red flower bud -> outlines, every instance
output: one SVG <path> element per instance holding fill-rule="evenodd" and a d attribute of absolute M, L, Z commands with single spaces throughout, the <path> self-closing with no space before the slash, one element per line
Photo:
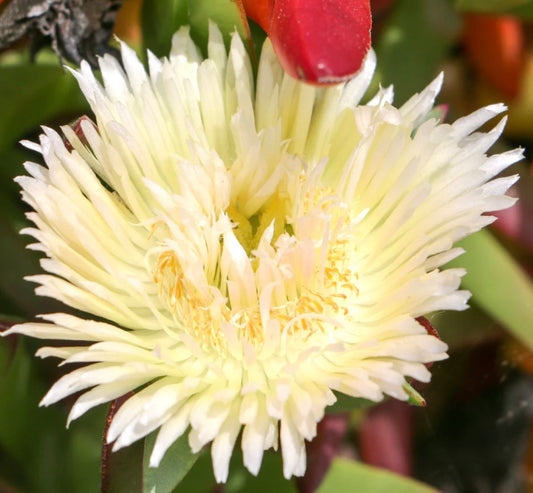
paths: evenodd
<path fill-rule="evenodd" d="M 369 0 L 242 0 L 247 15 L 261 26 L 269 36 L 282 66 L 292 76 L 310 83 L 323 84 L 335 83 L 347 79 L 359 70 L 364 58 L 370 47 L 371 13 Z"/>

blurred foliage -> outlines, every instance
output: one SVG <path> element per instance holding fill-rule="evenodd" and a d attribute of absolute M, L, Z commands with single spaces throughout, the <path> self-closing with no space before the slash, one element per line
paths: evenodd
<path fill-rule="evenodd" d="M 100 451 L 105 410 L 98 410 L 90 414 L 72 426 L 71 430 L 64 429 L 67 412 L 66 407 L 39 408 L 38 403 L 49 387 L 49 379 L 42 375 L 42 365 L 37 366 L 23 339 L 10 337 L 0 347 L 0 472 L 3 484 L 12 484 L 21 489 L 15 491 L 42 493 L 75 491 L 82 493 L 91 493 L 98 490 L 99 484 Z"/>
<path fill-rule="evenodd" d="M 467 253 L 453 263 L 469 269 L 463 285 L 473 293 L 471 310 L 465 313 L 437 313 L 430 318 L 450 347 L 451 359 L 435 366 L 433 385 L 412 389 L 415 400 L 422 405 L 418 392 L 425 396 L 429 408 L 412 410 L 410 422 L 387 410 L 387 426 L 401 418 L 408 431 L 401 454 L 409 453 L 410 469 L 403 470 L 446 492 L 466 491 L 463 486 L 484 484 L 485 491 L 522 491 L 532 470 L 533 446 L 528 432 L 533 417 L 532 386 L 533 360 L 533 291 L 530 277 L 533 267 L 533 212 L 533 187 L 528 162 L 520 169 L 525 177 L 513 192 L 522 199 L 510 212 L 502 213 L 493 233 L 482 232 L 462 242 Z M 479 106 L 502 100 L 510 105 L 510 124 L 497 150 L 511 149 L 519 143 L 531 160 L 533 146 L 533 49 L 528 43 L 532 36 L 533 0 L 373 0 L 375 23 L 373 34 L 379 64 L 373 86 L 394 84 L 396 104 L 423 88 L 440 71 L 445 70 L 446 80 L 441 100 L 447 103 L 451 120 Z M 47 409 L 38 408 L 38 402 L 61 373 L 51 363 L 33 359 L 34 343 L 17 337 L 0 340 L 0 491 L 36 493 L 87 493 L 99 490 L 99 468 L 105 408 L 94 410 L 64 430 L 70 402 Z M 36 158 L 17 143 L 23 139 L 38 140 L 39 125 L 60 126 L 89 111 L 74 79 L 49 51 L 43 51 L 31 64 L 26 46 L 22 44 L 0 55 L 0 266 L 0 327 L 57 309 L 57 303 L 33 296 L 32 286 L 21 278 L 39 271 L 37 255 L 24 249 L 27 240 L 17 233 L 25 225 L 24 212 L 13 178 L 23 172 L 22 162 Z M 205 52 L 209 18 L 221 26 L 227 42 L 236 29 L 246 41 L 249 49 L 258 51 L 265 34 L 252 22 L 250 33 L 233 0 L 146 0 L 140 9 L 140 0 L 125 0 L 123 10 L 137 13 L 122 22 L 138 24 L 139 29 L 120 29 L 121 36 L 136 47 L 148 48 L 160 57 L 168 52 L 172 33 L 181 26 L 190 24 L 192 36 Z M 191 454 L 185 438 L 175 443 L 158 470 L 146 467 L 147 458 L 155 436 L 111 455 L 109 492 L 213 492 L 214 484 L 209 453 Z M 335 459 L 318 492 L 324 493 L 346 491 L 354 484 L 362 491 L 434 491 L 431 487 L 354 461 L 358 457 L 374 465 L 393 468 L 399 449 L 378 440 L 373 445 L 384 461 L 378 464 L 369 459 L 371 451 L 357 444 L 357 431 L 365 419 L 367 401 L 343 398 L 331 409 L 336 412 L 351 411 L 351 430 L 342 446 L 347 459 Z M 505 58 L 479 52 L 479 32 L 464 34 L 466 16 L 512 15 L 515 33 L 523 33 L 524 43 L 514 43 L 514 60 L 522 60 L 522 70 L 517 71 L 519 94 L 513 99 L 490 77 L 504 66 Z M 298 492 L 298 483 L 282 479 L 280 453 L 267 452 L 257 479 L 243 469 L 239 450 L 232 459 L 229 480 L 223 491 Z M 494 456 L 484 450 L 491 439 L 495 445 Z M 461 422 L 450 420 L 460 408 Z M 124 464 L 137 464 L 134 475 Z M 492 468 L 500 472 L 498 479 L 488 473 Z M 503 426 L 501 420 L 510 419 L 513 426 Z M 478 430 L 475 435 L 464 435 L 465 430 Z M 493 64 L 484 72 L 483 64 Z"/>
<path fill-rule="evenodd" d="M 385 25 L 378 38 L 374 41 L 378 64 L 375 80 L 385 86 L 394 84 L 395 100 L 396 104 L 404 102 L 413 94 L 421 90 L 438 72 L 444 57 L 450 50 L 453 43 L 457 41 L 461 26 L 461 18 L 447 0 L 413 0 L 399 2 L 386 20 Z"/>
<path fill-rule="evenodd" d="M 516 16 L 523 19 L 533 19 L 533 6 L 529 0 L 456 0 L 455 5 L 458 10 L 467 11 L 474 11 L 495 14 L 515 15 Z"/>

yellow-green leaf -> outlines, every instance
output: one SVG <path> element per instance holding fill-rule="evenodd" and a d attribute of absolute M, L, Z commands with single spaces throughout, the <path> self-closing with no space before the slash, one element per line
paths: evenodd
<path fill-rule="evenodd" d="M 145 445 L 144 456 L 143 493 L 171 493 L 194 465 L 200 454 L 192 452 L 188 442 L 188 438 L 186 434 L 181 437 L 172 444 L 165 454 L 158 468 L 149 467 L 149 459 L 156 439 L 157 433 L 154 432 L 146 438 Z"/>
<path fill-rule="evenodd" d="M 250 37 L 249 28 L 245 16 L 244 19 L 236 1 L 230 0 L 188 0 L 189 18 L 193 36 L 203 49 L 207 45 L 209 21 L 215 22 L 223 35 L 225 40 L 228 41 L 232 33 L 237 30 L 243 39 L 249 41 Z"/>
<path fill-rule="evenodd" d="M 463 286 L 472 292 L 472 300 L 525 344 L 533 349 L 533 284 L 528 276 L 500 243 L 485 229 L 463 240 L 458 244 L 467 251 L 448 265 L 455 267 L 463 267 L 467 269 L 467 273 L 463 280 Z"/>
<path fill-rule="evenodd" d="M 436 493 L 438 491 L 429 486 L 409 478 L 404 477 L 391 472 L 346 459 L 340 458 L 333 459 L 332 465 L 321 486 L 318 488 L 317 493 L 334 493 L 354 491 L 362 492 L 383 493 Z"/>

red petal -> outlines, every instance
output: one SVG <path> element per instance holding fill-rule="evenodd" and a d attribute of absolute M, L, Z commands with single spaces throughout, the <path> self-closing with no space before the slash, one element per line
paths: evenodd
<path fill-rule="evenodd" d="M 294 77 L 308 82 L 320 84 L 335 83 L 348 78 L 359 70 L 364 58 L 370 47 L 371 13 L 369 0 L 275 0 L 270 25 L 266 29 L 282 65 L 287 72 Z"/>

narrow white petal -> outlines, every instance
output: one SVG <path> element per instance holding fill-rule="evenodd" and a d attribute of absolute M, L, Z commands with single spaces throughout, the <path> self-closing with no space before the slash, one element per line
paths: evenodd
<path fill-rule="evenodd" d="M 240 430 L 241 426 L 236 418 L 235 413 L 235 407 L 230 411 L 229 416 L 221 428 L 218 435 L 213 441 L 211 451 L 214 475 L 217 482 L 222 483 L 226 482 L 229 469 L 229 464 L 237 437 Z"/>

